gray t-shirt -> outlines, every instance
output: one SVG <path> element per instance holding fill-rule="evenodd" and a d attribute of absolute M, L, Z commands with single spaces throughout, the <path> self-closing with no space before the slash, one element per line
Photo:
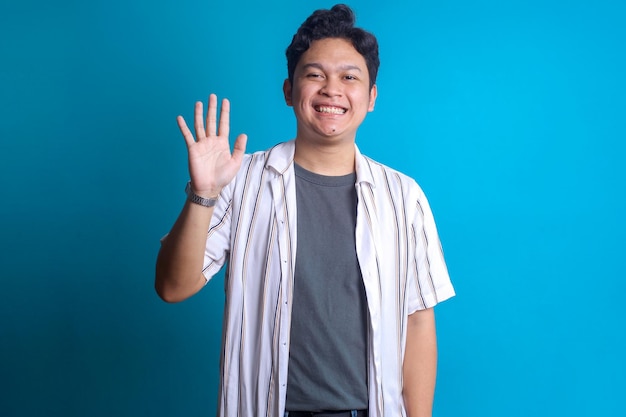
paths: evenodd
<path fill-rule="evenodd" d="M 286 407 L 290 411 L 309 411 L 363 409 L 368 408 L 367 365 L 367 305 L 364 287 L 356 254 L 355 235 L 357 200 L 355 186 L 356 174 L 336 177 L 319 175 L 308 171 L 296 165 L 297 225 L 297 246 Z"/>

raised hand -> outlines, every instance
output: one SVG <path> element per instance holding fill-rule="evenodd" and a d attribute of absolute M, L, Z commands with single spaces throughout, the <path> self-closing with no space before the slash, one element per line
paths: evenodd
<path fill-rule="evenodd" d="M 228 99 L 223 99 L 219 122 L 217 122 L 217 97 L 214 93 L 209 98 L 206 121 L 203 118 L 203 105 L 201 101 L 195 104 L 194 121 L 195 139 L 182 116 L 177 117 L 178 126 L 187 144 L 189 170 L 192 188 L 196 194 L 206 198 L 217 196 L 224 186 L 231 182 L 241 165 L 246 146 L 247 137 L 244 133 L 237 137 L 231 154 L 229 141 L 230 105 Z"/>

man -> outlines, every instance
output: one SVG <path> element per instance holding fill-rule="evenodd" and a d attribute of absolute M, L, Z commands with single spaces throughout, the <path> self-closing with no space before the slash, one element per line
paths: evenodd
<path fill-rule="evenodd" d="M 229 102 L 224 99 L 218 122 L 216 95 L 210 95 L 205 127 L 201 102 L 195 104 L 195 138 L 181 117 L 177 120 L 188 147 L 190 179 L 187 189 L 188 199 L 169 235 L 163 239 L 157 262 L 155 286 L 159 295 L 168 302 L 178 302 L 196 293 L 227 262 L 219 415 L 229 417 L 335 416 L 414 417 L 431 416 L 436 372 L 436 341 L 433 305 L 454 295 L 443 257 L 433 217 L 423 192 L 413 180 L 360 154 L 355 144 L 356 132 L 368 112 L 373 111 L 377 94 L 378 46 L 374 36 L 354 26 L 354 15 L 346 5 L 336 5 L 330 10 L 317 10 L 302 24 L 287 50 L 288 76 L 283 87 L 286 104 L 293 107 L 297 122 L 296 138 L 264 152 L 245 155 L 246 135 L 237 137 L 231 154 L 229 143 Z"/>

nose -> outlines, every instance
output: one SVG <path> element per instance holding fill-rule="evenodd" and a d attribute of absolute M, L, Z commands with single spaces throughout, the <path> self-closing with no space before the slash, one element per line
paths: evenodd
<path fill-rule="evenodd" d="M 334 77 L 328 77 L 320 90 L 320 94 L 322 94 L 330 97 L 333 96 L 340 96 L 342 93 L 342 86 L 340 80 Z"/>

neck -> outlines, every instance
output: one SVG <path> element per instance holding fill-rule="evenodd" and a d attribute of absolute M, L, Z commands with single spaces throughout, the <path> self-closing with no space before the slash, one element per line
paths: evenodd
<path fill-rule="evenodd" d="M 296 163 L 306 170 L 322 175 L 333 176 L 337 176 L 346 175 L 354 172 L 355 168 L 355 146 L 353 142 L 329 145 L 312 144 L 305 141 L 298 141 L 296 138 L 295 154 L 294 159 Z"/>

